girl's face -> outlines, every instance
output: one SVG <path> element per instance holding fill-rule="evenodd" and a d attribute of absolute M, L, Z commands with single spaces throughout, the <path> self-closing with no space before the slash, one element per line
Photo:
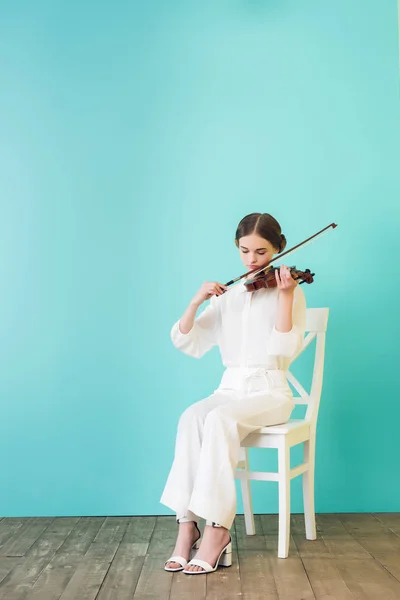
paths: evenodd
<path fill-rule="evenodd" d="M 241 237 L 238 242 L 239 246 L 240 254 L 243 263 L 248 270 L 260 268 L 264 266 L 273 258 L 274 254 L 278 254 L 278 249 L 273 247 L 269 241 L 255 234 L 249 234 L 251 235 Z"/>

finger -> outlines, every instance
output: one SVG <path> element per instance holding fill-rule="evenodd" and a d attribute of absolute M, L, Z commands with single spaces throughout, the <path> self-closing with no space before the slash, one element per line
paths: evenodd
<path fill-rule="evenodd" d="M 280 277 L 279 270 L 280 269 L 276 269 L 275 274 L 275 276 L 277 284 L 278 289 L 280 289 L 282 285 L 282 281 Z"/>

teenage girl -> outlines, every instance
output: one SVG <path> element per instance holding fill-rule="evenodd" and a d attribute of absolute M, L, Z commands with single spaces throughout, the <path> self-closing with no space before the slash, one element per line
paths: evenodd
<path fill-rule="evenodd" d="M 230 289 L 218 282 L 204 282 L 192 299 L 180 320 L 173 325 L 171 336 L 175 347 L 188 355 L 199 358 L 214 346 L 218 345 L 225 370 L 218 388 L 207 398 L 195 403 L 185 410 L 179 420 L 173 464 L 161 499 L 162 503 L 174 511 L 179 525 L 178 536 L 173 554 L 163 567 L 169 571 L 182 571 L 188 574 L 202 574 L 216 570 L 219 565 L 229 566 L 233 563 L 230 531 L 236 512 L 236 492 L 234 475 L 239 455 L 240 443 L 248 434 L 264 426 L 270 426 L 288 422 L 294 406 L 293 395 L 285 374 L 292 358 L 301 347 L 305 330 L 306 301 L 302 289 L 292 277 L 289 268 L 283 265 L 275 273 L 277 286 L 248 293 L 242 280 Z M 284 250 L 287 241 L 278 222 L 270 214 L 253 213 L 240 220 L 234 240 L 247 271 L 259 269 Z M 202 538 L 198 525 L 199 516 L 207 521 Z M 206 309 L 196 318 L 197 309 L 207 300 L 211 300 Z M 194 548 L 199 548 L 195 558 L 188 562 Z"/>

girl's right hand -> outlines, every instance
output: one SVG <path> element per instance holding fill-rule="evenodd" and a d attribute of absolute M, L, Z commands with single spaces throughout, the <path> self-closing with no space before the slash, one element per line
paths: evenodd
<path fill-rule="evenodd" d="M 215 282 L 204 282 L 192 300 L 192 303 L 196 304 L 200 306 L 202 303 L 210 298 L 214 295 L 220 296 L 229 288 L 221 283 Z"/>

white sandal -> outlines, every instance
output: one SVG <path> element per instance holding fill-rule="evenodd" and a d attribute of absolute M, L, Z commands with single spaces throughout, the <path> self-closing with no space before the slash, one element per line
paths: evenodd
<path fill-rule="evenodd" d="M 222 550 L 213 567 L 205 561 L 195 558 L 191 560 L 188 564 L 188 566 L 198 566 L 205 570 L 202 571 L 189 571 L 183 570 L 183 573 L 190 575 L 195 575 L 209 573 L 216 571 L 219 565 L 220 566 L 228 567 L 232 566 L 232 540 L 231 537 L 229 542 Z"/>
<path fill-rule="evenodd" d="M 187 566 L 188 562 L 184 557 L 178 556 L 171 556 L 164 564 L 164 570 L 170 572 L 176 572 L 181 571 Z M 196 523 L 196 528 L 200 534 L 200 537 L 195 541 L 190 550 L 190 559 L 195 551 L 199 548 L 201 540 L 201 533 Z M 170 568 L 165 565 L 171 562 L 175 562 L 181 565 L 181 567 L 175 568 Z"/>

